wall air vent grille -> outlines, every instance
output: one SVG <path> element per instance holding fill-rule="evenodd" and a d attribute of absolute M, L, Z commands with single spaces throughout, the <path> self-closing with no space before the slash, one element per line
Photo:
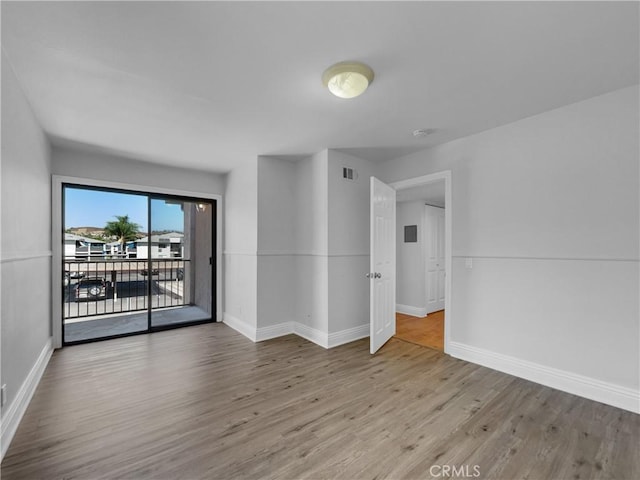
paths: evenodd
<path fill-rule="evenodd" d="M 357 178 L 357 173 L 353 168 L 347 167 L 343 167 L 343 179 L 350 180 L 356 180 Z"/>

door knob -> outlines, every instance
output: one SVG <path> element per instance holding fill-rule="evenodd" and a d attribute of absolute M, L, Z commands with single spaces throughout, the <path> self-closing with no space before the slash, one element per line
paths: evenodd
<path fill-rule="evenodd" d="M 374 278 L 381 278 L 382 274 L 381 276 L 381 273 L 376 272 L 374 275 Z"/>

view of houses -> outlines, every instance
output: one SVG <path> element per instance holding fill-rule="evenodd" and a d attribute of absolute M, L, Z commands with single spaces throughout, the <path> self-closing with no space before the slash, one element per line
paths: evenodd
<path fill-rule="evenodd" d="M 151 251 L 151 258 L 184 258 L 184 234 L 179 232 L 168 232 L 154 233 L 149 237 L 148 235 L 125 243 L 124 246 L 119 242 L 104 236 L 102 230 L 94 227 L 81 227 L 79 228 L 70 228 L 65 232 L 64 255 L 66 259 L 117 258 L 144 259 L 149 258 L 149 247 Z M 103 240 L 95 237 L 103 237 Z"/>

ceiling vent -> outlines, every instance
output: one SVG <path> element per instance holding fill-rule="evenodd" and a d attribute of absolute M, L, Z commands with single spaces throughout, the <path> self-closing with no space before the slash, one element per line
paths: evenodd
<path fill-rule="evenodd" d="M 357 178 L 357 173 L 353 168 L 347 167 L 343 167 L 343 179 L 350 180 L 356 180 Z"/>

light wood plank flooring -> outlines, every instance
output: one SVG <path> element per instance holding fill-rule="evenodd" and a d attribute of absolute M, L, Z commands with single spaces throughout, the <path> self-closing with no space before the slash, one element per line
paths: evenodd
<path fill-rule="evenodd" d="M 409 342 L 436 349 L 440 351 L 444 351 L 444 309 L 430 314 L 424 317 L 416 317 L 400 313 L 396 313 L 396 338 Z"/>
<path fill-rule="evenodd" d="M 27 479 L 420 479 L 437 478 L 442 466 L 465 468 L 472 475 L 477 464 L 482 479 L 640 479 L 638 448 L 640 416 L 455 359 L 433 350 L 392 338 L 375 356 L 369 355 L 367 338 L 328 351 L 294 335 L 254 344 L 221 323 L 205 325 L 66 348 L 55 352 L 1 467 L 2 480 Z"/>

